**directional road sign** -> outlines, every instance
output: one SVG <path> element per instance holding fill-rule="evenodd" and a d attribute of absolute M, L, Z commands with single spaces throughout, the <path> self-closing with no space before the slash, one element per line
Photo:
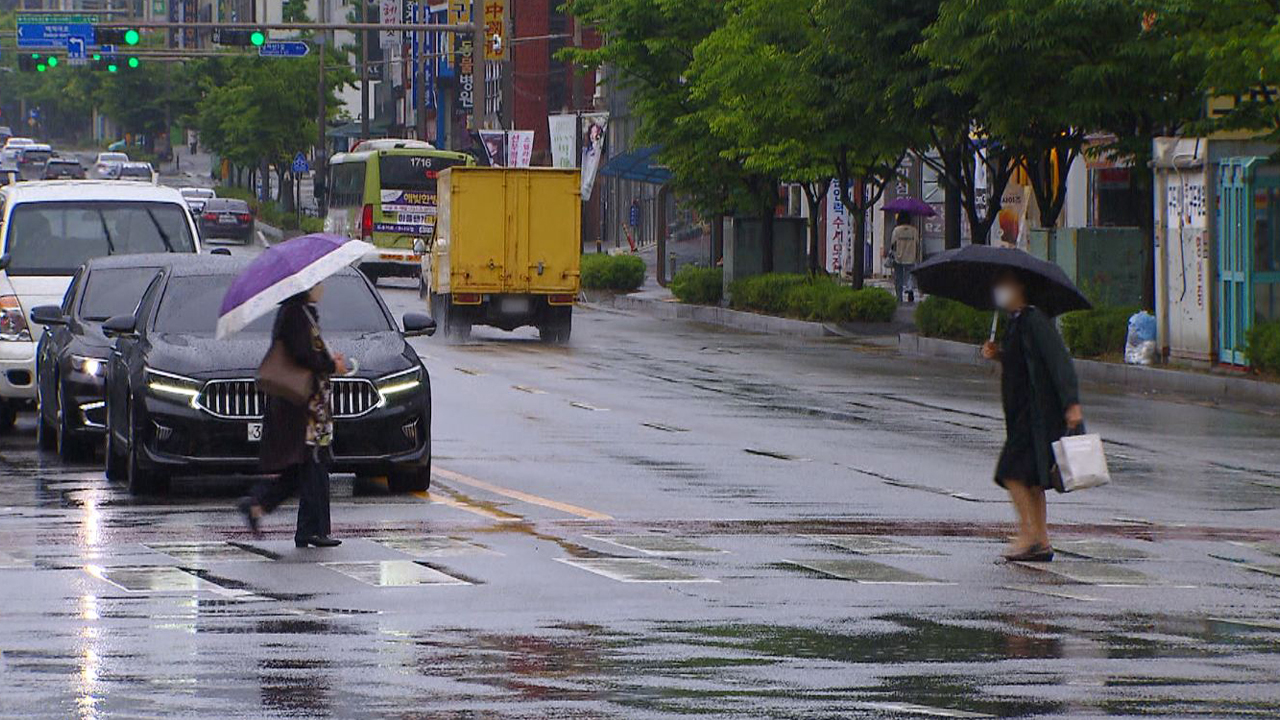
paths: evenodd
<path fill-rule="evenodd" d="M 56 22 L 54 23 L 20 23 L 17 27 L 17 43 L 20 48 L 36 48 L 65 47 L 68 39 L 73 37 L 82 38 L 86 44 L 92 44 L 95 37 L 93 24 L 80 23 Z"/>
<path fill-rule="evenodd" d="M 306 42 L 298 41 L 267 41 L 259 47 L 259 56 L 264 57 L 301 57 L 306 56 L 309 52 L 309 46 Z"/>
<path fill-rule="evenodd" d="M 67 56 L 69 61 L 83 60 L 85 57 L 86 39 L 82 37 L 69 37 L 66 42 Z"/>
<path fill-rule="evenodd" d="M 309 163 L 303 153 L 298 152 L 293 160 L 292 167 L 292 171 L 295 173 L 304 173 L 309 171 L 310 169 Z"/>

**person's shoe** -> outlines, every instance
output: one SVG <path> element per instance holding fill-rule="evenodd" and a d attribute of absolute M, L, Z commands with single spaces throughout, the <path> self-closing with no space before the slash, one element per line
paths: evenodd
<path fill-rule="evenodd" d="M 1008 562 L 1051 562 L 1054 557 L 1054 550 L 1050 545 L 1044 544 L 1034 544 L 1023 550 L 1015 552 L 1008 553 L 1003 556 Z"/>
<path fill-rule="evenodd" d="M 255 538 L 260 538 L 261 534 L 258 517 L 254 515 L 252 510 L 255 505 L 253 499 L 249 497 L 245 497 L 238 501 L 237 506 L 244 517 L 247 526 Z"/>
<path fill-rule="evenodd" d="M 341 544 L 341 540 L 325 536 L 310 536 L 310 537 L 299 539 L 295 539 L 295 545 L 299 548 L 304 548 L 309 545 L 319 548 L 327 548 L 339 546 Z"/>

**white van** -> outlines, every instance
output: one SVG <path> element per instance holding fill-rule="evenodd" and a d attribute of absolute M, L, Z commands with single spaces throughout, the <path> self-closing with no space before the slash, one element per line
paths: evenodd
<path fill-rule="evenodd" d="M 172 188 L 147 184 L 89 180 L 27 182 L 0 187 L 0 321 L 0 432 L 12 427 L 18 408 L 31 404 L 36 397 L 35 351 L 41 328 L 27 322 L 31 307 L 61 303 L 72 276 L 85 261 L 99 256 L 161 252 L 196 253 L 200 248 L 197 228 L 180 193 Z"/>

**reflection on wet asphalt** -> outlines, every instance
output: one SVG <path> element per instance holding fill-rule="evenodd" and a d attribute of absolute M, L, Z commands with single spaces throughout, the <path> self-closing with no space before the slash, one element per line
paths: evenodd
<path fill-rule="evenodd" d="M 542 347 L 528 331 L 511 335 L 481 330 L 465 345 L 415 339 L 433 376 L 436 476 L 429 494 L 397 496 L 347 476 L 334 477 L 333 519 L 341 548 L 295 549 L 289 506 L 268 519 L 264 538 L 250 537 L 231 508 L 247 479 L 177 479 L 168 498 L 136 498 L 104 480 L 96 463 L 67 467 L 36 451 L 29 415 L 0 445 L 0 717 L 563 718 L 708 716 L 793 718 L 1002 717 L 1280 717 L 1280 576 L 1280 469 L 1275 416 L 1250 408 L 1226 409 L 1088 391 L 1089 422 L 1110 441 L 1115 485 L 1050 501 L 1059 558 L 1048 567 L 994 562 L 1010 530 L 1007 506 L 989 477 L 1001 427 L 990 374 L 857 350 L 845 341 L 784 340 L 583 309 L 570 348 Z M 417 308 L 414 292 L 383 291 L 396 314 Z"/>

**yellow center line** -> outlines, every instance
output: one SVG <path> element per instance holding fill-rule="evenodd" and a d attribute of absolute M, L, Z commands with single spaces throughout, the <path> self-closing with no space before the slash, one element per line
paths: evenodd
<path fill-rule="evenodd" d="M 500 522 L 517 522 L 524 519 L 519 516 L 474 505 L 434 492 L 416 491 L 413 495 L 433 503 L 438 503 L 450 507 L 473 513 Z"/>
<path fill-rule="evenodd" d="M 453 482 L 466 485 L 531 504 L 545 507 L 569 514 L 592 520 L 613 520 L 612 516 L 588 509 L 497 485 L 452 471 L 433 467 L 433 473 Z"/>

